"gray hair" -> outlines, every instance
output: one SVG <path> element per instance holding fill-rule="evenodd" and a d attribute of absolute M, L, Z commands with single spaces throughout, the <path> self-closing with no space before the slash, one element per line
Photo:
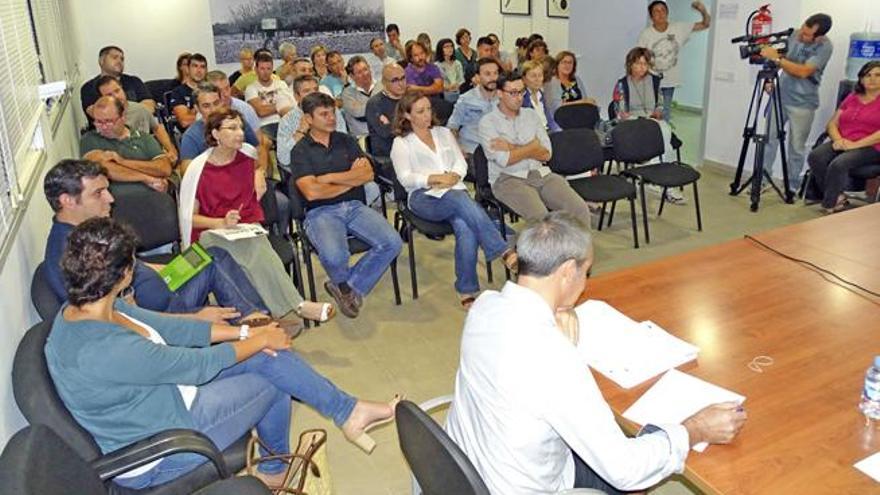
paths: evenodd
<path fill-rule="evenodd" d="M 297 47 L 293 43 L 287 42 L 282 42 L 279 47 L 279 52 L 282 58 L 291 53 L 295 55 L 297 54 Z"/>
<path fill-rule="evenodd" d="M 205 77 L 205 80 L 211 82 L 225 80 L 227 80 L 227 76 L 225 72 L 219 69 L 215 69 L 208 72 Z"/>
<path fill-rule="evenodd" d="M 195 102 L 195 106 L 198 107 L 199 96 L 210 93 L 216 93 L 219 97 L 220 92 L 217 86 L 211 83 L 207 82 L 202 82 L 197 85 L 196 89 L 193 90 L 192 95 L 192 101 Z"/>
<path fill-rule="evenodd" d="M 588 226 L 578 219 L 565 212 L 557 211 L 548 214 L 542 219 L 529 225 L 518 237 L 516 247 L 520 275 L 539 277 L 544 277 L 550 275 L 568 260 L 575 260 L 579 265 L 592 255 L 592 240 Z"/>

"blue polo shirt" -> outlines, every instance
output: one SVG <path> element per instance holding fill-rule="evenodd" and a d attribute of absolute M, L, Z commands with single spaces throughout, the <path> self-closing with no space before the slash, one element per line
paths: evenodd
<path fill-rule="evenodd" d="M 799 30 L 790 37 L 789 48 L 785 58 L 799 64 L 813 65 L 816 69 L 813 75 L 807 78 L 794 77 L 783 71 L 780 79 L 782 105 L 803 108 L 817 109 L 819 105 L 819 86 L 826 66 L 832 54 L 833 48 L 831 41 L 824 36 L 812 43 L 806 44 L 799 40 Z"/>

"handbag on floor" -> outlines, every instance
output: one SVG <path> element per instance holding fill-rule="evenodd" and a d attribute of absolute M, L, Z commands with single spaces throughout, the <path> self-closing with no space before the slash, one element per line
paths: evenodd
<path fill-rule="evenodd" d="M 290 494 L 295 495 L 329 495 L 333 493 L 326 452 L 327 431 L 320 429 L 312 429 L 301 432 L 296 449 L 290 454 L 277 454 L 271 451 L 254 431 L 248 444 L 246 469 L 248 474 L 255 475 L 259 463 L 277 459 L 282 460 L 287 466 L 283 483 L 279 486 L 268 486 L 274 495 Z M 269 455 L 259 456 L 259 447 L 267 451 Z"/>

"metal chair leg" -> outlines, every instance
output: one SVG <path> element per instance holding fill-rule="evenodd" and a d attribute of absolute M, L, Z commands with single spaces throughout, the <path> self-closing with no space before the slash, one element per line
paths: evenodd
<path fill-rule="evenodd" d="M 637 224 L 635 203 L 634 198 L 628 198 L 630 206 L 631 218 L 631 223 L 633 234 L 634 248 L 638 250 L 639 246 L 637 228 Z"/>
<path fill-rule="evenodd" d="M 645 241 L 648 245 L 650 242 L 647 211 L 645 189 L 645 185 L 644 181 L 639 181 L 641 201 L 641 205 L 645 235 Z"/>
<path fill-rule="evenodd" d="M 489 284 L 495 283 L 493 281 L 493 276 L 492 261 L 487 259 L 486 260 L 486 266 L 487 280 Z"/>
<path fill-rule="evenodd" d="M 666 194 L 668 189 L 667 187 L 663 187 L 661 194 L 661 199 L 659 207 L 657 216 L 660 217 L 662 214 L 663 208 L 665 204 L 666 198 Z"/>
<path fill-rule="evenodd" d="M 395 305 L 401 305 L 401 300 L 399 283 L 398 276 L 397 263 L 398 259 L 396 256 L 392 261 L 390 268 L 392 279 L 393 288 L 395 301 Z"/>
<path fill-rule="evenodd" d="M 702 231 L 702 224 L 698 190 L 697 181 L 693 182 L 694 199 L 696 214 L 697 219 L 698 231 Z"/>
<path fill-rule="evenodd" d="M 408 224 L 404 228 L 406 229 L 407 235 L 409 255 L 409 261 L 411 277 L 411 291 L 413 300 L 418 299 L 418 291 L 414 244 L 414 235 L 413 237 L 414 230 L 412 225 Z"/>
<path fill-rule="evenodd" d="M 615 213 L 617 200 L 615 200 L 612 204 L 609 216 L 608 218 L 607 227 L 611 227 L 613 219 Z"/>
<path fill-rule="evenodd" d="M 604 222 L 606 208 L 607 202 L 603 202 L 602 205 L 599 218 L 597 231 L 601 231 L 602 230 Z"/>

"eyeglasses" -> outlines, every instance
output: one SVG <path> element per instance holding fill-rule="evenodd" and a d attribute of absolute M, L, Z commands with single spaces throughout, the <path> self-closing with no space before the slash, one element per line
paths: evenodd
<path fill-rule="evenodd" d="M 501 90 L 509 96 L 513 98 L 521 98 L 524 96 L 525 90 L 510 91 L 506 90 Z"/>
<path fill-rule="evenodd" d="M 96 119 L 93 121 L 96 127 L 97 126 L 110 126 L 116 123 L 122 117 L 117 117 L 112 119 L 100 120 Z"/>
<path fill-rule="evenodd" d="M 400 76 L 402 77 L 397 77 L 389 79 L 389 83 L 394 84 L 401 83 L 406 81 L 406 77 L 404 76 Z"/>

